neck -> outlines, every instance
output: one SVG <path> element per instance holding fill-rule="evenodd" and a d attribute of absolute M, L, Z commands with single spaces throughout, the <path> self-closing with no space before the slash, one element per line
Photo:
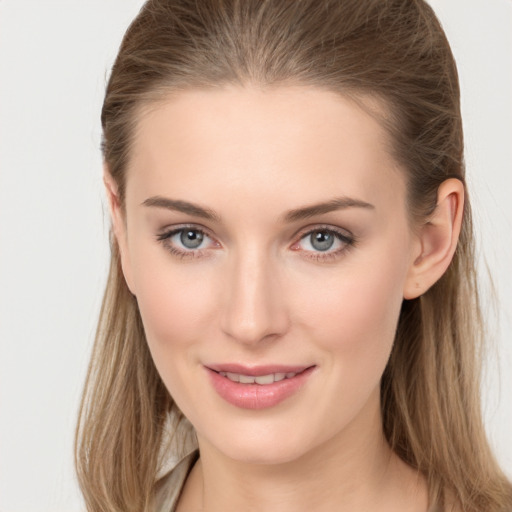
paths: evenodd
<path fill-rule="evenodd" d="M 190 476 L 185 489 L 183 504 L 178 510 L 200 510 L 204 512 L 215 512 L 229 510 L 288 512 L 324 511 L 387 510 L 385 503 L 389 501 L 391 510 L 398 511 L 397 502 L 412 498 L 398 497 L 397 494 L 418 494 L 418 479 L 414 472 L 398 459 L 388 446 L 382 431 L 378 396 L 372 407 L 367 407 L 355 421 L 334 437 L 297 457 L 293 461 L 277 464 L 250 464 L 227 457 L 198 435 L 201 456 Z M 407 508 L 407 510 L 426 510 L 426 503 L 423 508 Z M 184 500 L 190 500 L 185 508 Z"/>

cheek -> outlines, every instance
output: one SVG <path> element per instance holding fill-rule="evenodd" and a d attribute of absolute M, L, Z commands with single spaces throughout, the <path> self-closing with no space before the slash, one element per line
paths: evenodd
<path fill-rule="evenodd" d="M 338 429 L 349 424 L 359 413 L 372 396 L 378 396 L 378 388 L 392 349 L 398 319 L 402 302 L 402 286 L 406 265 L 396 264 L 401 260 L 399 256 L 392 264 L 386 265 L 360 261 L 357 265 L 338 269 L 321 287 L 304 282 L 304 289 L 295 295 L 309 298 L 301 304 L 302 329 L 308 332 L 308 339 L 313 340 L 322 355 L 320 363 L 325 370 L 325 379 L 321 386 L 325 393 L 315 397 L 315 408 L 324 411 L 328 419 L 327 423 Z"/>
<path fill-rule="evenodd" d="M 298 307 L 305 312 L 302 316 L 304 324 L 311 330 L 311 335 L 316 330 L 318 343 L 327 351 L 335 352 L 341 356 L 338 361 L 351 371 L 365 366 L 384 369 L 391 350 L 403 297 L 402 292 L 406 266 L 399 254 L 391 255 L 386 263 L 380 259 L 378 264 L 371 260 L 361 261 L 354 265 L 342 267 L 331 274 L 329 279 L 323 281 L 323 286 L 314 286 L 310 283 L 303 283 L 304 289 L 294 296 L 309 298 Z"/>
<path fill-rule="evenodd" d="M 156 257 L 151 265 L 147 265 L 135 273 L 138 303 L 150 352 L 159 375 L 175 401 L 190 420 L 195 417 L 195 409 L 189 409 L 189 404 L 194 403 L 190 396 L 196 392 L 190 385 L 191 379 L 201 378 L 201 368 L 197 354 L 197 350 L 205 340 L 211 339 L 212 335 L 213 318 L 212 309 L 215 302 L 212 298 L 213 283 L 199 272 L 195 264 L 191 265 L 187 268 L 196 267 L 195 272 L 184 270 L 181 266 L 171 263 L 167 257 L 162 261 Z"/>
<path fill-rule="evenodd" d="M 214 284 L 211 279 L 211 273 L 206 278 L 206 272 L 193 262 L 180 264 L 172 261 L 164 251 L 145 251 L 141 249 L 134 262 L 134 277 L 137 299 L 148 342 L 158 367 L 158 357 L 165 357 L 165 353 L 185 347 L 199 338 L 199 333 L 205 336 L 204 327 L 211 325 Z"/>

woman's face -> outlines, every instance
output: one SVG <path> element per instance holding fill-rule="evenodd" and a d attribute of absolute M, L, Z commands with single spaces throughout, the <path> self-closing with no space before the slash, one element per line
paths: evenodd
<path fill-rule="evenodd" d="M 417 244 L 408 224 L 403 174 L 389 153 L 387 135 L 377 121 L 354 103 L 328 91 L 304 87 L 284 87 L 266 91 L 255 88 L 226 87 L 218 90 L 192 90 L 178 94 L 141 115 L 126 180 L 126 225 L 117 225 L 126 279 L 137 299 L 152 356 L 167 389 L 196 429 L 200 442 L 234 459 L 255 462 L 286 462 L 333 442 L 352 442 L 380 429 L 379 383 L 391 350 L 404 289 Z"/>

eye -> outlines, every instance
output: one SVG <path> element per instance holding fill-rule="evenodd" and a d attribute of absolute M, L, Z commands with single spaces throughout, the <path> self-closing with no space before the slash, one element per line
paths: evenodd
<path fill-rule="evenodd" d="M 202 232 L 196 229 L 185 229 L 187 230 L 182 230 L 175 234 L 171 239 L 177 238 L 184 247 L 188 249 L 197 249 L 203 243 L 205 236 Z"/>
<path fill-rule="evenodd" d="M 329 259 L 335 258 L 340 255 L 355 244 L 355 237 L 346 233 L 330 228 L 325 228 L 321 227 L 307 232 L 301 237 L 299 241 L 292 246 L 292 250 L 303 251 L 305 256 L 310 257 L 316 260 Z"/>
<path fill-rule="evenodd" d="M 157 240 L 161 242 L 168 251 L 175 255 L 183 258 L 188 257 L 199 257 L 203 255 L 205 249 L 218 246 L 220 245 L 207 235 L 205 231 L 197 227 L 191 226 L 185 226 L 167 231 L 157 236 Z"/>
<path fill-rule="evenodd" d="M 304 238 L 307 242 L 314 250 L 321 251 L 326 251 L 332 248 L 337 240 L 335 236 L 332 232 L 324 231 L 316 231 L 311 233 Z"/>

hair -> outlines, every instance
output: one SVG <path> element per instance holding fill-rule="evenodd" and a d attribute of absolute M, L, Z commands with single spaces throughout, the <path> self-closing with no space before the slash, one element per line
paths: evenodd
<path fill-rule="evenodd" d="M 421 0 L 148 0 L 125 34 L 108 83 L 101 116 L 104 160 L 123 201 L 131 147 L 141 109 L 183 90 L 194 88 L 216 88 L 228 85 L 274 87 L 290 84 L 317 87 L 348 97 L 377 99 L 387 112 L 381 122 L 391 134 L 393 154 L 406 172 L 409 209 L 413 218 L 423 222 L 436 207 L 438 186 L 449 177 L 465 181 L 458 73 L 447 39 L 432 9 Z M 452 507 L 469 512 L 504 512 L 512 509 L 512 486 L 498 466 L 490 450 L 483 426 L 480 399 L 480 365 L 484 336 L 475 269 L 473 229 L 469 201 L 466 196 L 462 229 L 454 257 L 445 275 L 420 298 L 403 301 L 393 349 L 381 382 L 381 411 L 385 436 L 395 454 L 426 476 L 431 504 L 444 511 Z M 111 235 L 111 265 L 82 402 L 76 437 L 76 468 L 88 511 L 153 511 L 152 501 L 165 443 L 170 435 L 165 426 L 170 415 L 175 419 L 170 434 L 190 430 L 162 382 L 150 356 L 136 300 L 123 278 L 116 239 Z"/>

